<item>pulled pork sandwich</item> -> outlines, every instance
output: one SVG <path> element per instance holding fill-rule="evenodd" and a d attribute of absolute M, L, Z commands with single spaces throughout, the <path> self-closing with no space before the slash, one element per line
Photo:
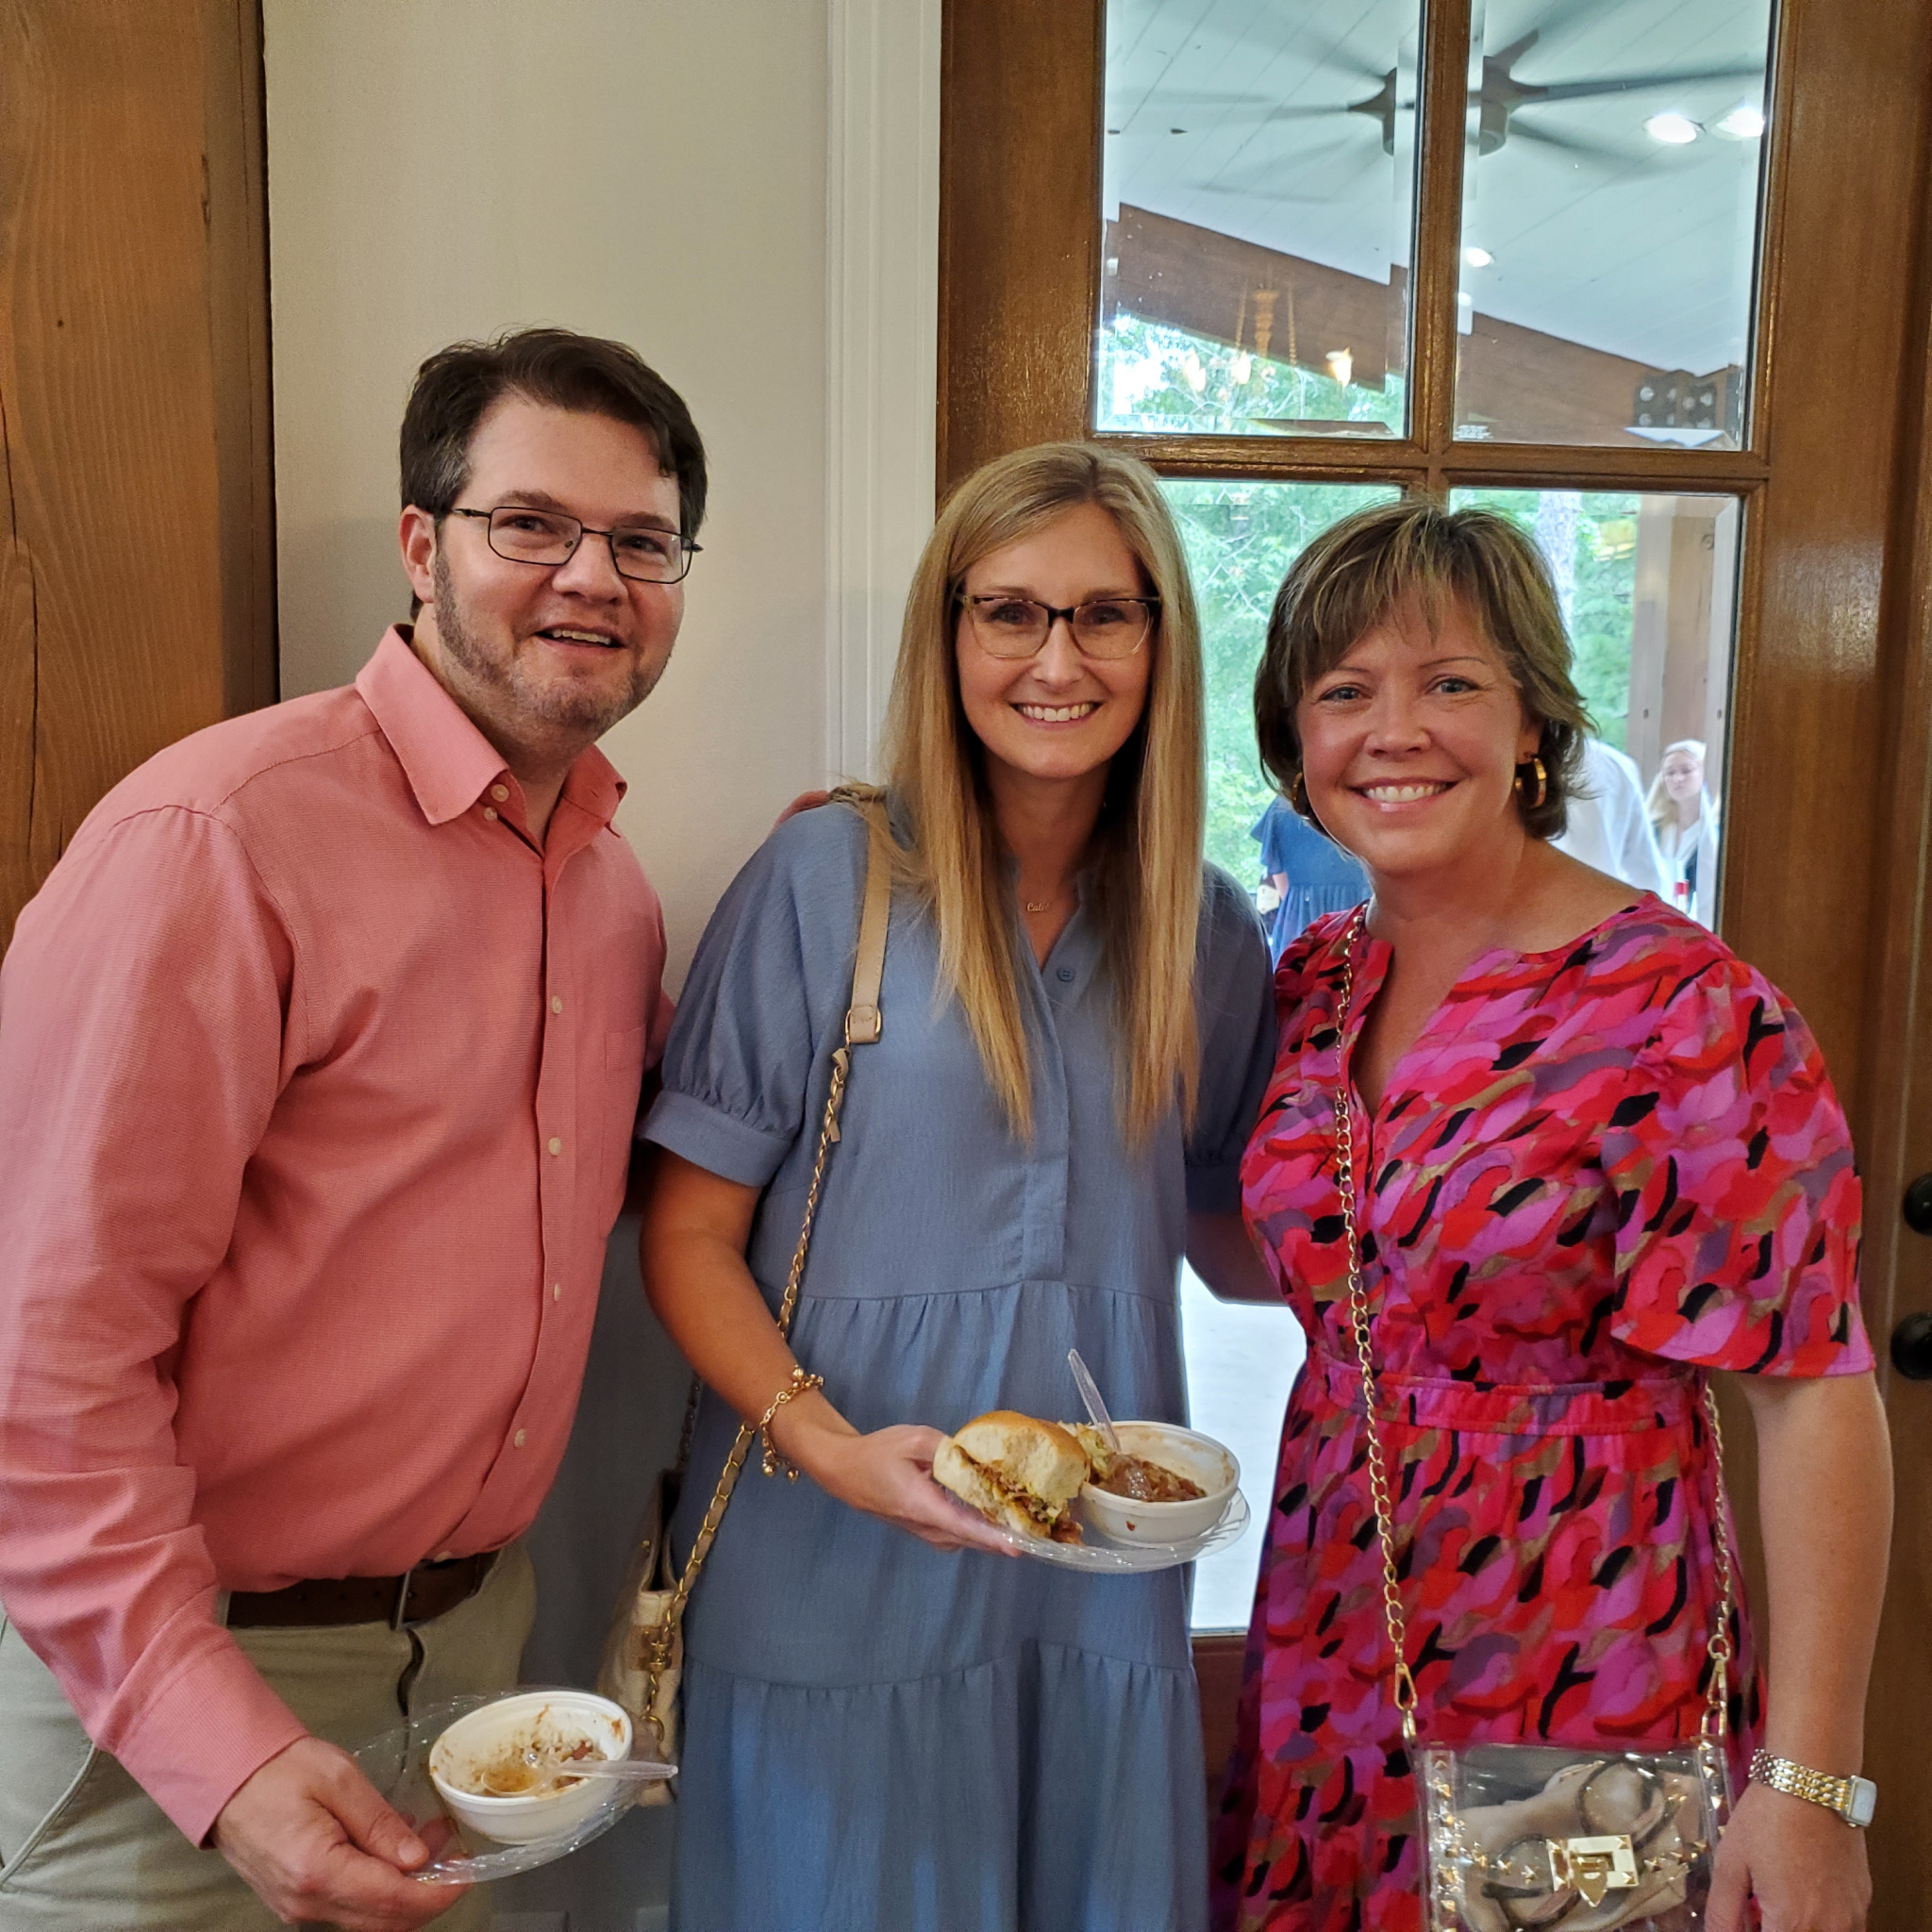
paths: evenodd
<path fill-rule="evenodd" d="M 1018 1535 L 1077 1543 L 1082 1538 L 1071 1507 L 1090 1474 L 1090 1461 L 1079 1441 L 1059 1425 L 1009 1411 L 992 1411 L 974 1419 L 941 1442 L 934 1457 L 933 1475 L 944 1487 L 993 1523 Z"/>

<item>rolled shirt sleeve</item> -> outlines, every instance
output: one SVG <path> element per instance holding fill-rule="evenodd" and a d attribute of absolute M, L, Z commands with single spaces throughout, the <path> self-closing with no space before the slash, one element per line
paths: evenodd
<path fill-rule="evenodd" d="M 78 843 L 22 916 L 0 979 L 0 1597 L 26 1642 L 49 1664 L 92 1740 L 118 1758 L 193 1842 L 203 1840 L 236 1788 L 304 1730 L 213 1617 L 218 1578 L 193 1517 L 196 1474 L 178 1459 L 173 1368 L 192 1341 L 197 1299 L 230 1244 L 243 1172 L 287 1076 L 293 958 L 286 927 L 232 829 L 193 809 L 147 810 Z"/>

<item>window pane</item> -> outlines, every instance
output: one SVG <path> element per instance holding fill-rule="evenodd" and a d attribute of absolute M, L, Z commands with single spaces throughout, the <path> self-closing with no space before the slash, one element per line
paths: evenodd
<path fill-rule="evenodd" d="M 1590 864 L 1659 892 L 1707 925 L 1716 925 L 1719 907 L 1722 806 L 1731 691 L 1740 515 L 1737 500 L 1726 496 L 1466 490 L 1451 496 L 1455 508 L 1481 504 L 1503 511 L 1534 536 L 1549 559 L 1575 652 L 1575 677 L 1601 734 L 1587 757 L 1596 796 L 1573 803 L 1570 827 L 1559 843 Z"/>
<path fill-rule="evenodd" d="M 1260 847 L 1254 834 L 1274 796 L 1261 774 L 1253 728 L 1252 691 L 1273 599 L 1291 563 L 1314 535 L 1356 509 L 1398 494 L 1387 487 L 1167 479 L 1161 486 L 1181 529 L 1200 609 L 1206 674 L 1208 762 L 1208 856 L 1252 891 L 1261 885 Z M 1306 1355 L 1302 1330 L 1288 1307 L 1220 1303 L 1184 1268 L 1180 1307 L 1193 1424 L 1232 1448 L 1256 1524 L 1242 1541 L 1200 1562 L 1191 1614 L 1195 1629 L 1244 1628 L 1248 1623 L 1286 1399 Z M 1277 952 L 1307 921 L 1294 916 L 1292 931 L 1282 929 L 1287 917 L 1326 902 L 1301 882 L 1292 881 L 1279 907 L 1268 916 L 1276 927 Z M 1327 847 L 1322 883 L 1328 891 L 1336 855 Z"/>
<path fill-rule="evenodd" d="M 1744 442 L 1772 0 L 1477 0 L 1460 240 L 1457 439 L 1733 448 Z"/>
<path fill-rule="evenodd" d="M 1323 0 L 1112 0 L 1107 9 L 1104 267 L 1094 382 L 1096 428 L 1235 435 L 1405 433 L 1419 0 L 1357 0 L 1345 14 Z"/>

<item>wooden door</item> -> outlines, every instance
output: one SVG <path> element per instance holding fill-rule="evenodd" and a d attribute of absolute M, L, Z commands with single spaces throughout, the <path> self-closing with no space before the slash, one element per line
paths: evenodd
<path fill-rule="evenodd" d="M 256 0 L 0 0 L 0 941 L 101 793 L 156 750 L 217 719 L 273 700 L 276 692 L 260 27 Z"/>
<path fill-rule="evenodd" d="M 1439 494 L 1458 489 L 1627 491 L 1739 521 L 1734 675 L 1729 690 L 1670 698 L 1680 713 L 1702 703 L 1728 740 L 1721 931 L 1792 996 L 1820 1038 L 1852 1122 L 1868 1191 L 1864 1309 L 1880 1355 L 1901 1315 L 1932 1308 L 1932 1240 L 1903 1232 L 1897 1208 L 1907 1178 L 1932 1170 L 1932 989 L 1926 986 L 1927 808 L 1932 806 L 1932 514 L 1920 500 L 1925 406 L 1928 111 L 1932 107 L 1932 10 L 1886 0 L 1783 0 L 1776 12 L 1755 330 L 1749 349 L 1703 399 L 1718 430 L 1694 447 L 1566 430 L 1559 414 L 1655 373 L 1599 355 L 1586 370 L 1475 316 L 1474 335 L 1522 373 L 1516 395 L 1479 395 L 1459 229 L 1464 170 L 1491 148 L 1478 144 L 1473 0 L 1433 0 L 1418 11 L 1412 66 L 1389 70 L 1384 107 L 1408 91 L 1421 102 L 1412 263 L 1387 277 L 1414 317 L 1404 343 L 1353 326 L 1377 362 L 1406 354 L 1407 408 L 1385 423 L 1291 425 L 1306 436 L 1104 431 L 1168 476 L 1388 485 Z M 1124 206 L 1102 240 L 1106 0 L 948 0 L 942 158 L 941 489 L 995 453 L 1041 440 L 1095 433 L 1094 328 L 1127 271 L 1127 242 L 1178 326 L 1226 280 L 1220 341 L 1256 351 L 1256 279 L 1230 246 L 1196 247 L 1189 272 L 1162 267 L 1170 232 Z M 1893 1578 L 1869 1717 L 1867 1767 L 1883 1792 L 1872 1844 L 1881 1932 L 1918 1932 L 1932 1920 L 1932 1785 L 1921 1769 L 1932 1683 L 1924 1635 L 1932 1608 L 1932 1389 L 1884 1374 L 1901 1475 Z M 1198 1645 L 1211 1754 L 1226 1737 L 1233 1650 L 1220 1639 Z M 1303 313 L 1340 316 L 1362 292 L 1301 261 Z M 1738 1456 L 1740 1518 L 1754 1517 L 1749 1454 Z M 1695 733 L 1650 720 L 1647 745 Z M 1278 343 L 1284 317 L 1271 289 L 1265 325 Z M 1348 112 L 1378 112 L 1371 76 Z M 1664 580 L 1683 560 L 1652 551 Z M 1588 8 L 1546 8 L 1572 23 Z"/>

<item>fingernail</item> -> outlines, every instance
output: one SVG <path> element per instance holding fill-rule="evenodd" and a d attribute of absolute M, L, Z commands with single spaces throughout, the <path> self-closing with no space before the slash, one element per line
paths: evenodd
<path fill-rule="evenodd" d="M 399 1855 L 404 1860 L 413 1864 L 420 1863 L 427 1858 L 427 1846 L 415 1836 L 407 1836 L 399 1847 Z"/>

